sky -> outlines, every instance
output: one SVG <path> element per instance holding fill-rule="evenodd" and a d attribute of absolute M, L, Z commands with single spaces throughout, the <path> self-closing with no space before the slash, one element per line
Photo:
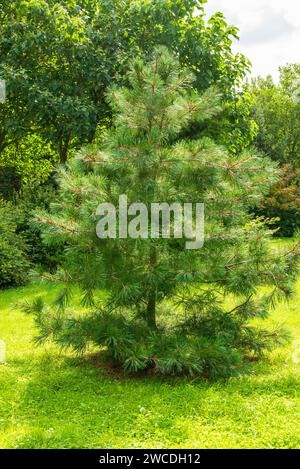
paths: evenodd
<path fill-rule="evenodd" d="M 278 68 L 289 63 L 300 63 L 300 0 L 208 0 L 204 7 L 208 17 L 219 10 L 226 15 L 227 22 L 240 28 L 240 41 L 234 45 L 234 50 L 241 52 L 252 61 L 252 76 L 260 75 L 264 76 L 271 74 L 277 82 L 279 76 Z"/>

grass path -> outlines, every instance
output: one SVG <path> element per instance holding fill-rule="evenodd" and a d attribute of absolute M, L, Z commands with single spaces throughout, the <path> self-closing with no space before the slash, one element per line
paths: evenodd
<path fill-rule="evenodd" d="M 5 339 L 7 346 L 7 365 L 0 365 L 0 448 L 215 448 L 300 448 L 299 408 L 300 398 L 300 377 L 299 366 L 292 359 L 295 343 L 272 354 L 268 360 L 254 365 L 252 374 L 222 382 L 210 384 L 200 380 L 118 379 L 106 375 L 99 369 L 94 368 L 83 359 L 77 359 L 71 355 L 61 355 L 55 346 L 34 347 L 32 340 L 35 332 L 32 318 L 24 315 L 13 305 L 23 299 L 42 294 L 48 300 L 54 297 L 56 291 L 49 291 L 36 285 L 13 290 L 0 292 L 0 338 Z M 300 281 L 298 281 L 298 293 L 289 305 L 284 304 L 278 307 L 268 322 L 286 322 L 295 339 L 299 337 L 300 325 Z"/>

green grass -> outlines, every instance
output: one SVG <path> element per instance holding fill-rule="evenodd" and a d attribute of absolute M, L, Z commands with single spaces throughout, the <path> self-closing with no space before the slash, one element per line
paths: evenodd
<path fill-rule="evenodd" d="M 300 446 L 299 416 L 299 367 L 292 358 L 297 344 L 292 342 L 287 348 L 277 350 L 264 361 L 254 365 L 252 374 L 232 379 L 227 382 L 209 383 L 202 380 L 143 378 L 116 378 L 93 366 L 83 358 L 79 359 L 70 354 L 60 354 L 54 344 L 36 348 L 32 341 L 35 331 L 32 318 L 24 315 L 14 304 L 23 299 L 43 295 L 47 301 L 55 297 L 55 291 L 35 285 L 28 287 L 0 292 L 0 338 L 5 339 L 7 346 L 7 365 L 0 365 L 0 448 L 295 448 Z M 300 280 L 297 286 L 298 292 L 289 305 L 285 304 L 279 306 L 267 322 L 271 324 L 284 321 L 292 333 L 295 341 L 299 336 L 300 324 Z"/>

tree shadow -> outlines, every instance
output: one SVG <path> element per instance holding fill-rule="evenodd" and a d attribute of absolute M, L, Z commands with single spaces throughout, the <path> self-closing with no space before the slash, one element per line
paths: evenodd
<path fill-rule="evenodd" d="M 210 383 L 203 380 L 179 379 L 162 379 L 157 376 L 132 378 L 125 375 L 123 377 L 111 375 L 101 368 L 96 368 L 84 357 L 78 358 L 46 354 L 42 356 L 31 365 L 24 359 L 15 360 L 12 364 L 20 369 L 29 366 L 28 380 L 20 397 L 15 412 L 22 427 L 20 431 L 16 429 L 12 446 L 23 448 L 111 448 L 134 447 L 189 447 L 191 435 L 190 425 L 201 425 L 202 430 L 217 431 L 222 435 L 222 430 L 216 427 L 220 418 L 233 428 L 240 424 L 241 416 L 246 416 L 251 423 L 252 415 L 249 411 L 249 403 L 254 402 L 260 413 L 267 401 L 275 395 L 277 399 L 292 399 L 300 389 L 296 378 L 289 374 L 278 379 L 271 375 L 258 374 L 256 379 L 252 376 L 245 376 L 224 382 Z M 247 428 L 242 425 L 241 431 L 247 433 Z M 198 442 L 203 438 L 198 434 Z"/>

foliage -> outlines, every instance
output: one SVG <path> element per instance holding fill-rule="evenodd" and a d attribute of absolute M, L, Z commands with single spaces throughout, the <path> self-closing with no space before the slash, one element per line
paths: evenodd
<path fill-rule="evenodd" d="M 44 339 L 46 330 L 60 344 L 79 350 L 89 341 L 108 346 L 118 361 L 129 371 L 154 367 L 162 372 L 208 373 L 212 376 L 230 374 L 245 353 L 261 354 L 268 341 L 277 336 L 249 326 L 249 321 L 255 317 L 264 317 L 277 299 L 290 294 L 297 270 L 299 247 L 275 257 L 269 248 L 268 233 L 262 220 L 251 220 L 249 212 L 268 191 L 276 176 L 276 168 L 270 161 L 247 152 L 235 157 L 229 155 L 206 137 L 196 140 L 178 140 L 178 136 L 190 122 L 209 120 L 219 112 L 218 93 L 212 88 L 199 95 L 189 86 L 193 78 L 189 71 L 182 71 L 177 61 L 164 49 L 159 49 L 150 63 L 145 65 L 140 59 L 134 61 L 129 77 L 129 88 L 112 89 L 110 99 L 116 115 L 114 128 L 108 133 L 102 149 L 92 148 L 84 149 L 68 168 L 60 170 L 60 198 L 52 207 L 51 213 L 38 213 L 36 223 L 41 227 L 45 241 L 50 245 L 66 245 L 57 275 L 45 277 L 64 283 L 64 290 L 58 301 L 58 315 L 32 307 Z M 147 238 L 140 232 L 137 239 L 98 239 L 96 235 L 96 210 L 99 202 L 109 202 L 118 207 L 120 194 L 127 194 L 129 204 L 136 201 L 145 203 L 151 215 L 151 202 L 184 203 L 188 200 L 206 203 L 206 243 L 201 250 L 185 250 L 186 239 Z M 78 284 L 84 292 L 83 304 L 92 306 L 94 291 L 102 287 L 108 290 L 108 299 L 100 306 L 105 315 L 80 320 L 63 313 L 71 288 Z M 237 304 L 231 312 L 223 306 L 224 297 L 235 294 Z M 121 333 L 123 343 L 133 335 L 133 342 L 123 354 L 116 339 Z M 271 293 L 260 299 L 255 296 L 259 285 L 272 288 Z M 171 328 L 156 317 L 165 306 L 164 318 L 171 318 Z M 126 327 L 130 317 L 144 323 L 144 334 L 135 322 Z M 117 336 L 106 335 L 106 326 L 115 328 Z"/>
<path fill-rule="evenodd" d="M 24 284 L 26 280 L 29 267 L 29 262 L 27 256 L 25 243 L 23 237 L 17 233 L 17 221 L 20 214 L 16 212 L 16 208 L 11 204 L 0 199 L 0 289 Z"/>
<path fill-rule="evenodd" d="M 26 138 L 40 139 L 50 145 L 63 164 L 74 150 L 85 143 L 94 141 L 98 131 L 111 119 L 111 110 L 105 99 L 106 90 L 113 84 L 126 82 L 126 74 L 130 60 L 139 55 L 147 58 L 157 44 L 165 45 L 178 55 L 182 66 L 189 66 L 195 74 L 194 88 L 203 91 L 213 84 L 217 84 L 222 92 L 224 104 L 224 126 L 220 122 L 209 132 L 220 137 L 220 143 L 227 145 L 233 153 L 240 151 L 252 141 L 255 130 L 248 113 L 250 102 L 240 86 L 250 65 L 243 55 L 232 53 L 232 42 L 237 36 L 237 28 L 228 25 L 220 12 L 205 22 L 202 0 L 151 1 L 107 0 L 100 2 L 70 0 L 59 2 L 52 0 L 18 0 L 1 5 L 2 26 L 0 36 L 0 76 L 7 81 L 7 100 L 0 108 L 0 153 L 20 142 L 21 147 L 28 144 Z M 29 168 L 38 154 L 47 159 L 46 164 L 55 162 L 46 149 L 43 156 L 37 143 L 38 150 L 29 155 Z M 23 148 L 18 160 L 27 160 L 27 152 Z M 10 158 L 17 150 L 13 148 L 9 154 Z M 201 125 L 197 132 L 206 130 Z M 24 179 L 29 176 L 26 169 Z M 41 164 L 42 173 L 46 170 Z"/>
<path fill-rule="evenodd" d="M 17 285 L 26 281 L 29 264 L 42 267 L 43 269 L 52 270 L 57 266 L 57 259 L 60 254 L 59 249 L 46 247 L 42 241 L 40 229 L 31 223 L 34 213 L 38 210 L 49 210 L 50 203 L 55 201 L 56 191 L 54 182 L 49 179 L 45 184 L 27 185 L 21 189 L 21 182 L 15 173 L 14 168 L 5 167 L 0 169 L 0 193 L 6 200 L 10 200 L 9 204 L 0 199 L 1 211 L 1 217 L 5 218 L 0 222 L 1 228 L 2 252 L 1 250 L 2 276 L 0 283 L 4 286 Z M 8 268 L 7 278 L 4 283 L 4 270 Z"/>
<path fill-rule="evenodd" d="M 40 334 L 36 339 L 38 344 L 48 339 L 54 339 L 57 344 L 64 348 L 70 347 L 78 353 L 85 352 L 89 343 L 107 349 L 110 357 L 116 362 L 122 364 L 126 372 L 135 373 L 149 370 L 162 375 L 200 375 L 215 379 L 224 378 L 248 368 L 241 361 L 242 353 L 249 353 L 249 358 L 253 350 L 258 357 L 264 350 L 277 344 L 281 345 L 288 336 L 284 337 L 279 329 L 271 331 L 263 330 L 258 331 L 247 324 L 248 317 L 233 317 L 221 311 L 204 318 L 192 318 L 168 330 L 159 330 L 149 331 L 145 323 L 135 318 L 128 319 L 124 316 L 100 311 L 96 311 L 90 315 L 74 316 L 68 312 L 63 313 L 61 309 L 47 308 L 40 297 L 32 303 L 24 303 L 23 310 L 34 315 Z"/>
<path fill-rule="evenodd" d="M 274 84 L 271 77 L 267 77 L 265 80 L 260 78 L 253 82 L 253 92 L 255 95 L 255 104 L 253 107 L 253 114 L 255 119 L 259 126 L 259 131 L 256 142 L 258 148 L 268 155 L 270 158 L 283 164 L 290 164 L 298 168 L 300 164 L 300 105 L 295 98 L 295 82 L 298 76 L 294 74 L 294 85 L 289 85 L 285 75 L 290 71 L 290 67 L 281 69 L 281 77 L 279 86 Z"/>
<path fill-rule="evenodd" d="M 57 162 L 56 156 L 48 142 L 48 144 L 36 134 L 32 134 L 20 139 L 13 145 L 7 146 L 0 154 L 0 177 L 8 171 L 15 174 L 18 184 L 13 188 L 15 193 L 20 191 L 24 187 L 46 182 L 53 171 L 53 167 Z M 10 199 L 13 194 L 10 190 Z"/>
<path fill-rule="evenodd" d="M 113 11 L 113 24 L 117 24 L 116 29 L 111 32 L 109 39 L 110 44 L 114 44 L 113 51 L 118 50 L 121 45 L 121 55 L 125 57 L 124 51 L 134 50 L 130 57 L 135 57 L 141 50 L 143 58 L 151 56 L 154 48 L 158 45 L 164 45 L 178 57 L 182 67 L 187 67 L 192 70 L 195 77 L 193 85 L 197 91 L 204 91 L 212 85 L 218 85 L 219 89 L 222 94 L 223 113 L 217 121 L 196 123 L 186 135 L 193 136 L 205 133 L 218 139 L 219 143 L 225 145 L 234 154 L 244 150 L 253 140 L 256 134 L 256 126 L 250 115 L 251 100 L 242 84 L 245 77 L 250 68 L 250 62 L 240 53 L 234 54 L 232 47 L 233 40 L 238 39 L 238 29 L 226 23 L 224 15 L 219 12 L 208 19 L 205 14 L 205 1 L 190 0 L 133 2 L 129 0 L 128 2 L 119 2 L 118 8 Z"/>
<path fill-rule="evenodd" d="M 21 189 L 21 179 L 16 170 L 15 166 L 6 165 L 8 166 L 0 166 L 0 197 L 6 200 L 12 200 L 15 196 Z"/>
<path fill-rule="evenodd" d="M 88 132 L 87 126 L 91 119 L 95 118 L 92 106 L 85 90 L 86 83 L 82 82 L 82 89 L 76 85 L 81 79 L 77 66 L 81 63 L 81 70 L 85 69 L 87 74 L 89 65 L 84 59 L 86 45 L 88 41 L 85 31 L 85 15 L 81 9 L 77 9 L 74 2 L 69 2 L 69 9 L 56 2 L 37 1 L 33 0 L 23 1 L 17 0 L 9 13 L 1 31 L 0 49 L 2 58 L 1 77 L 7 81 L 7 99 L 1 109 L 1 127 L 2 147 L 10 145 L 24 135 L 37 133 L 50 142 L 58 153 L 61 161 L 65 161 L 71 141 Z"/>
<path fill-rule="evenodd" d="M 292 165 L 288 164 L 282 165 L 282 175 L 280 181 L 275 184 L 271 189 L 269 194 L 265 197 L 259 206 L 257 211 L 260 215 L 264 215 L 272 219 L 278 219 L 274 224 L 278 231 L 276 233 L 277 236 L 292 237 L 296 232 L 300 230 L 300 168 L 294 169 Z"/>
<path fill-rule="evenodd" d="M 256 141 L 256 147 L 282 166 L 282 178 L 272 189 L 269 195 L 263 202 L 259 210 L 264 216 L 281 218 L 278 224 L 279 235 L 292 236 L 300 228 L 299 215 L 299 195 L 300 141 L 300 101 L 297 97 L 297 90 L 299 86 L 300 68 L 295 64 L 280 68 L 280 82 L 278 86 L 274 84 L 271 77 L 264 79 L 259 78 L 253 82 L 252 89 L 255 96 L 255 103 L 252 110 L 254 118 L 258 124 L 259 130 Z"/>
<path fill-rule="evenodd" d="M 15 202 L 19 215 L 17 227 L 18 234 L 21 234 L 27 245 L 27 254 L 35 268 L 42 268 L 51 271 L 57 267 L 58 258 L 61 256 L 61 249 L 47 246 L 42 242 L 41 231 L 36 225 L 32 224 L 32 219 L 37 210 L 44 210 L 49 211 L 50 205 L 56 199 L 57 189 L 53 180 L 48 179 L 48 181 L 41 185 L 34 185 L 26 186 Z"/>

